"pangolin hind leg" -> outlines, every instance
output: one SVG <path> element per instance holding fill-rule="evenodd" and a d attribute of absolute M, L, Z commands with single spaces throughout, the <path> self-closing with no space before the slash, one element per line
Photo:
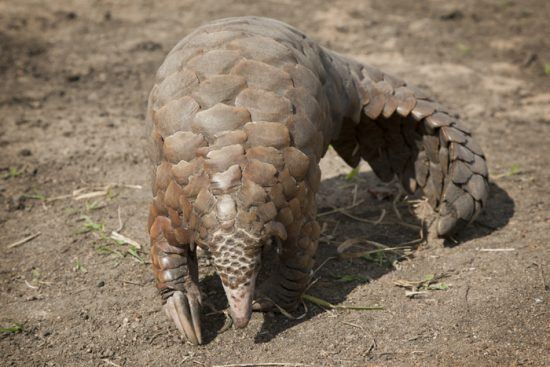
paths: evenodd
<path fill-rule="evenodd" d="M 189 244 L 178 244 L 175 238 L 173 227 L 170 219 L 163 216 L 156 216 L 150 230 L 151 244 L 151 255 L 157 288 L 165 302 L 163 308 L 169 318 L 173 320 L 180 332 L 193 344 L 202 344 L 202 337 L 200 321 L 201 296 L 198 284 L 198 264 L 196 254 Z"/>

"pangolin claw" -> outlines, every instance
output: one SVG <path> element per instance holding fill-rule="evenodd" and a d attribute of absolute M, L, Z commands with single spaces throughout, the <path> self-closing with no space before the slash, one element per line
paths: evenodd
<path fill-rule="evenodd" d="M 200 321 L 200 301 L 192 295 L 184 293 L 180 291 L 176 291 L 168 299 L 164 307 L 166 313 L 175 323 L 179 331 L 184 334 L 187 340 L 193 344 L 196 345 L 202 344 L 202 337 Z"/>
<path fill-rule="evenodd" d="M 257 312 L 268 312 L 273 310 L 274 308 L 274 304 L 272 300 L 268 298 L 263 297 L 261 298 L 256 298 L 252 304 L 252 311 Z"/>

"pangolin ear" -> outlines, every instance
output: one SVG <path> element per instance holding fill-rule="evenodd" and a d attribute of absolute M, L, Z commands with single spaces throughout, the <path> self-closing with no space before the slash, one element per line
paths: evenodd
<path fill-rule="evenodd" d="M 265 225 L 266 232 L 265 233 L 269 236 L 274 236 L 278 238 L 284 242 L 287 238 L 287 232 L 285 227 L 282 223 L 275 221 L 271 221 Z"/>

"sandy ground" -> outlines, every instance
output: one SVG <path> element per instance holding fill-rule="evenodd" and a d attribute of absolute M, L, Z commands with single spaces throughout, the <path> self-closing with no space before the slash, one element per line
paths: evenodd
<path fill-rule="evenodd" d="M 4 366 L 93 366 L 206 365 L 264 362 L 335 366 L 429 366 L 433 365 L 488 366 L 550 366 L 550 249 L 549 245 L 550 117 L 550 39 L 548 35 L 548 0 L 422 1 L 307 1 L 299 5 L 287 0 L 259 1 L 47 1 L 0 1 L 0 125 L 0 364 Z M 382 311 L 325 310 L 310 303 L 305 317 L 294 320 L 278 314 L 255 314 L 248 328 L 220 333 L 225 316 L 218 314 L 202 317 L 207 343 L 199 348 L 183 343 L 173 325 L 162 314 L 147 261 L 149 248 L 145 227 L 150 190 L 142 130 L 147 94 L 162 58 L 178 40 L 195 27 L 213 18 L 250 14 L 274 17 L 296 26 L 329 47 L 371 63 L 421 86 L 460 113 L 486 152 L 493 180 L 489 205 L 482 217 L 453 241 L 428 240 L 398 263 L 390 252 L 367 258 L 328 261 L 317 274 L 318 280 L 307 293 L 339 305 L 381 305 Z M 362 223 L 340 214 L 322 216 L 325 229 L 317 263 L 336 255 L 336 247 L 346 239 L 363 237 L 392 247 L 419 238 L 417 231 L 390 223 L 396 219 L 389 200 L 377 200 L 368 191 L 379 184 L 364 163 L 357 178 L 345 180 L 349 169 L 331 150 L 323 162 L 323 185 L 318 199 L 320 212 L 351 204 L 356 186 L 356 199 L 365 201 L 349 211 L 360 218 L 377 218 L 384 209 L 388 214 L 381 224 Z M 432 274 L 444 274 L 439 290 L 428 290 L 410 299 L 395 282 L 399 280 L 421 280 Z M 210 301 L 219 309 L 225 306 L 223 291 L 209 267 L 203 267 L 204 287 Z M 119 232 L 143 245 L 141 249 L 115 243 L 106 237 L 119 226 L 118 209 L 124 226 Z M 120 184 L 108 188 L 108 194 L 79 200 L 70 194 L 104 190 L 108 183 Z M 421 224 L 402 202 L 398 208 L 408 223 Z M 10 249 L 9 244 L 38 232 L 37 238 Z"/>

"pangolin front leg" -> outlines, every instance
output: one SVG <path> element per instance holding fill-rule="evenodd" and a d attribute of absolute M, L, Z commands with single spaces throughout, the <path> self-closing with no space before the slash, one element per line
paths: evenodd
<path fill-rule="evenodd" d="M 297 307 L 302 295 L 310 283 L 312 267 L 314 263 L 314 256 L 317 248 L 319 232 L 317 221 L 310 221 L 302 226 L 301 232 L 297 240 L 290 239 L 284 243 L 279 259 L 280 265 L 277 272 L 274 293 L 274 301 L 286 310 L 291 311 Z"/>
<path fill-rule="evenodd" d="M 194 345 L 202 343 L 202 335 L 200 321 L 201 296 L 198 284 L 198 266 L 196 254 L 189 244 L 178 244 L 171 221 L 168 217 L 156 216 L 150 230 L 151 244 L 151 255 L 157 287 L 161 294 L 164 302 L 163 308 L 168 317 L 173 320 L 180 332 Z"/>
<path fill-rule="evenodd" d="M 263 289 L 268 296 L 264 298 L 260 295 L 254 306 L 254 310 L 261 311 L 271 310 L 276 305 L 288 311 L 294 311 L 298 305 L 302 295 L 309 285 L 320 233 L 320 227 L 316 219 L 316 206 L 315 195 L 320 182 L 319 168 L 315 161 L 310 161 L 303 156 L 298 154 L 292 155 L 287 153 L 288 165 L 298 180 L 296 184 L 289 184 L 286 179 L 287 175 L 283 172 L 281 176 L 282 187 L 288 201 L 288 205 L 282 207 L 279 212 L 277 218 L 285 227 L 285 235 L 278 250 L 278 265 L 274 273 Z M 306 177 L 302 178 L 296 167 L 301 166 L 308 167 Z"/>

